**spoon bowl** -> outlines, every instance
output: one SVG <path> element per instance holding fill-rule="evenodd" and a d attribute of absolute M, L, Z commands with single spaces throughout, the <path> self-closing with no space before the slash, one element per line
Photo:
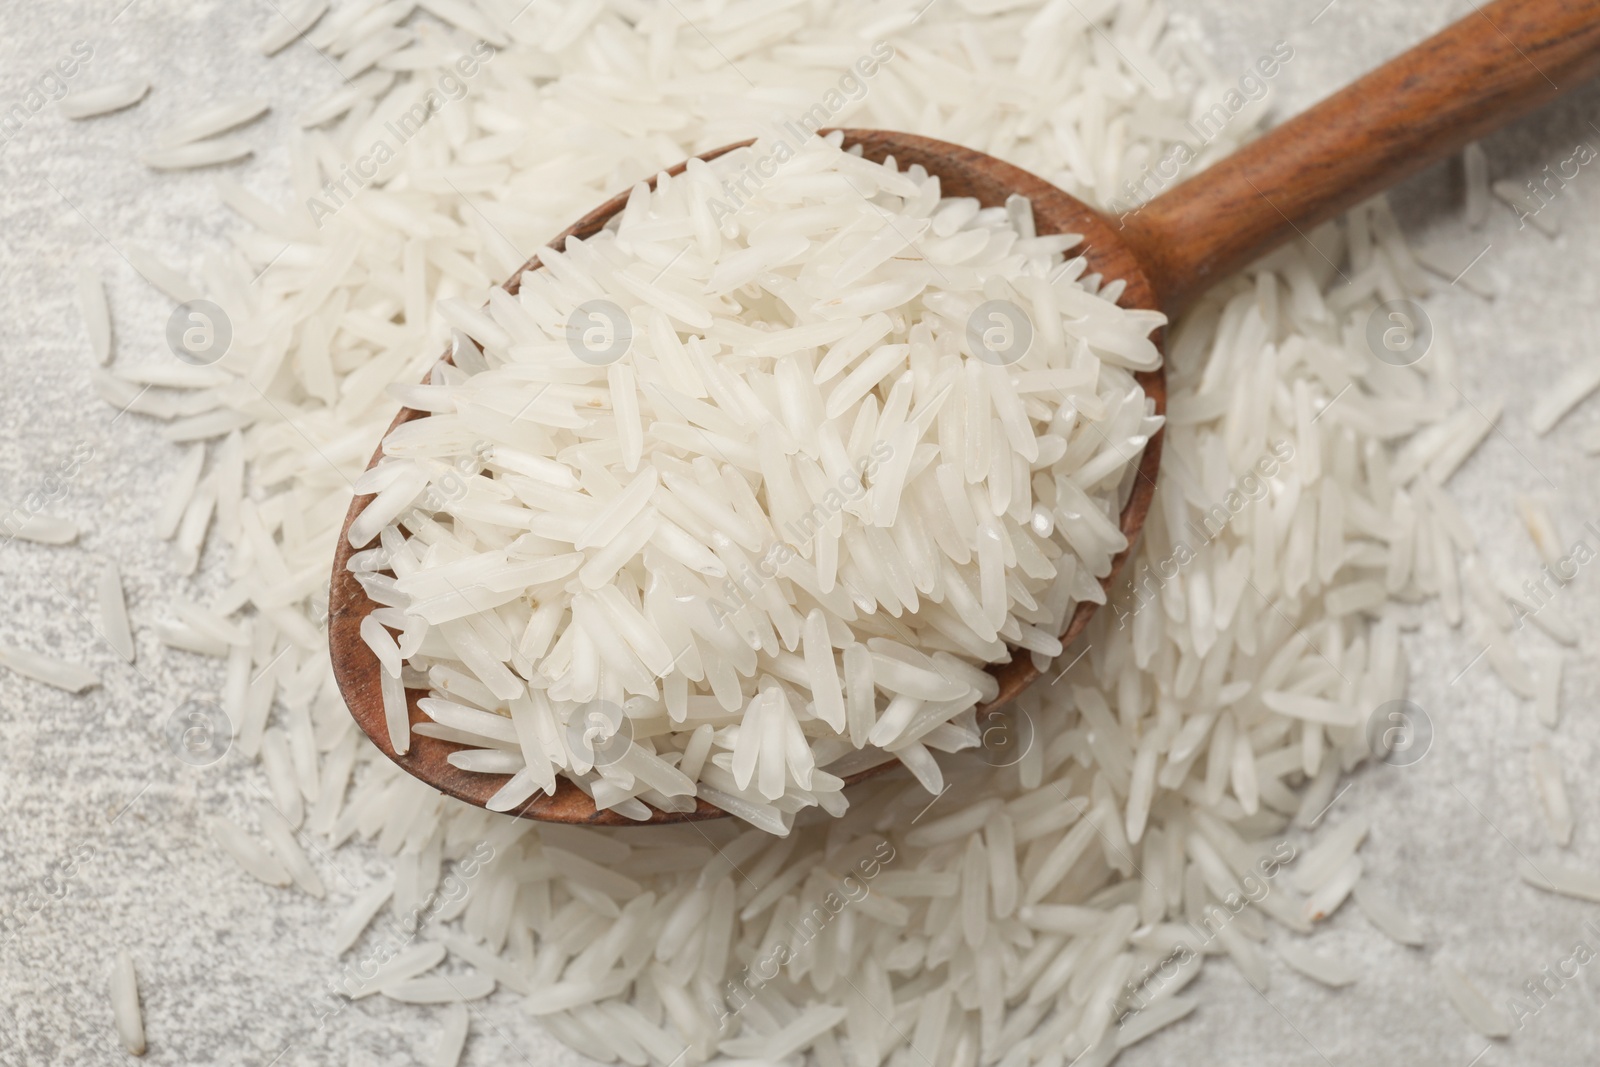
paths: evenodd
<path fill-rule="evenodd" d="M 1126 282 L 1119 303 L 1124 307 L 1157 308 L 1154 290 L 1114 224 L 1082 202 L 1024 170 L 971 149 L 907 133 L 845 129 L 844 146 L 860 146 L 864 157 L 878 163 L 891 155 L 902 169 L 915 163 L 940 178 L 942 196 L 976 198 L 983 207 L 1003 206 L 1007 197 L 1016 193 L 1030 198 L 1038 234 L 1077 233 L 1084 239 L 1074 252 L 1087 258 L 1090 272 Z M 506 781 L 506 776 L 465 771 L 447 762 L 450 755 L 467 746 L 413 733 L 407 753 L 396 753 L 389 737 L 380 687 L 381 664 L 359 635 L 362 621 L 376 606 L 346 566 L 355 551 L 345 533 L 373 496 L 364 494 L 353 499 L 335 552 L 329 599 L 329 638 L 334 671 L 342 695 L 358 724 L 379 749 L 405 771 L 456 798 L 482 807 Z M 701 799 L 693 812 L 653 812 L 647 824 L 595 806 L 591 798 L 566 778 L 558 778 L 555 794 L 539 794 L 507 813 L 534 820 L 604 826 L 635 826 L 725 817 L 725 812 Z M 1162 441 L 1159 430 L 1145 446 L 1119 524 L 1130 546 L 1117 555 L 1101 583 L 1107 594 L 1134 548 L 1153 499 Z M 1030 656 L 1021 652 L 1009 662 L 989 667 L 1000 685 L 996 699 L 978 708 L 980 718 L 993 714 L 1039 676 Z M 561 251 L 569 238 L 587 239 L 624 208 L 629 194 L 624 192 L 600 205 L 555 238 L 549 246 Z M 1134 375 L 1158 414 L 1165 412 L 1166 390 L 1163 369 Z M 1061 638 L 1069 645 L 1088 624 L 1097 604 L 1079 602 Z M 431 721 L 417 706 L 425 690 L 407 689 L 408 718 L 412 724 Z M 892 759 L 844 778 L 849 785 L 893 768 L 898 762 Z M 503 286 L 514 296 L 523 273 L 541 268 L 537 257 L 522 266 Z M 752 143 L 744 140 L 699 155 L 707 161 Z M 406 407 L 399 412 L 389 430 L 426 414 Z M 674 176 L 686 168 L 687 160 L 667 171 Z M 381 442 L 368 467 L 383 457 Z M 1160 329 L 1151 338 L 1161 348 Z"/>

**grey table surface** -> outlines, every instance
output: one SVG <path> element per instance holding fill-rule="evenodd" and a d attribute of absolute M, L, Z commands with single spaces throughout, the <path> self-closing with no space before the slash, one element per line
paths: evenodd
<path fill-rule="evenodd" d="M 164 304 L 118 253 L 135 244 L 199 275 L 200 256 L 234 225 L 203 172 L 160 176 L 136 161 L 139 141 L 201 103 L 228 95 L 263 94 L 279 105 L 250 139 L 267 147 L 234 171 L 255 189 L 284 189 L 287 155 L 279 145 L 299 107 L 327 93 L 337 75 L 303 44 L 268 62 L 252 48 L 274 5 L 163 0 L 67 0 L 47 5 L 0 5 L 0 111 L 8 108 L 79 40 L 94 50 L 76 85 L 147 76 L 157 89 L 141 107 L 110 120 L 74 125 L 47 106 L 0 145 L 0 496 L 12 503 L 41 485 L 73 455 L 88 456 L 55 509 L 86 531 L 75 546 L 0 545 L 0 641 L 92 663 L 105 683 L 77 699 L 0 670 L 0 1065 L 124 1061 L 111 1025 L 106 972 L 118 945 L 138 959 L 151 1063 L 405 1063 L 438 1030 L 438 1011 L 368 999 L 317 1025 L 333 964 L 325 947 L 335 905 L 387 865 L 353 848 L 320 862 L 334 905 L 251 882 L 209 840 L 201 816 L 252 806 L 258 777 L 237 773 L 237 755 L 203 770 L 177 763 L 156 740 L 159 723 L 185 698 L 218 688 L 217 662 L 166 649 L 142 632 L 136 669 L 120 662 L 89 626 L 98 573 L 114 557 L 122 566 L 136 622 L 158 619 L 173 594 L 204 596 L 219 587 L 213 559 L 195 580 L 178 577 L 168 545 L 153 536 L 155 508 L 178 454 L 144 419 L 115 415 L 94 398 L 72 288 L 76 265 L 87 259 L 106 275 L 121 350 L 157 351 Z M 1369 876 L 1424 922 L 1428 947 L 1409 951 L 1384 939 L 1351 907 L 1332 918 L 1319 942 L 1361 963 L 1359 984 L 1333 993 L 1274 963 L 1270 993 L 1259 996 L 1226 964 L 1210 967 L 1195 987 L 1206 1001 L 1195 1017 L 1127 1053 L 1120 1063 L 1552 1065 L 1600 1062 L 1596 965 L 1589 965 L 1506 1043 L 1475 1037 L 1445 1002 L 1429 968 L 1438 953 L 1466 968 L 1499 1004 L 1584 939 L 1598 949 L 1600 906 L 1540 894 L 1515 878 L 1518 857 L 1562 859 L 1546 841 L 1526 765 L 1530 744 L 1549 735 L 1565 765 L 1578 827 L 1567 862 L 1600 869 L 1600 782 L 1591 771 L 1600 755 L 1600 669 L 1592 659 L 1600 600 L 1587 569 L 1560 596 L 1586 635 L 1567 663 L 1562 726 L 1551 736 L 1491 673 L 1466 635 L 1433 618 L 1407 637 L 1413 700 L 1429 713 L 1437 734 L 1429 756 L 1410 768 L 1369 767 L 1356 775 L 1327 818 L 1369 811 L 1375 826 L 1363 853 Z M 1442 164 L 1408 181 L 1393 198 L 1411 240 L 1449 249 L 1501 294 L 1490 302 L 1441 280 L 1427 307 L 1461 352 L 1457 385 L 1473 403 L 1505 402 L 1501 425 L 1451 483 L 1488 565 L 1521 581 L 1537 576 L 1538 561 L 1515 516 L 1514 493 L 1545 498 L 1570 542 L 1600 510 L 1591 491 L 1597 466 L 1575 444 L 1600 418 L 1600 399 L 1581 408 L 1544 439 L 1528 429 L 1529 406 L 1565 365 L 1591 358 L 1600 321 L 1600 168 L 1586 167 L 1551 207 L 1563 231 L 1550 239 L 1497 205 L 1484 231 L 1463 225 L 1459 167 Z M 1170 6 L 1204 34 L 1222 71 L 1240 70 L 1282 38 L 1297 50 L 1276 86 L 1275 116 L 1290 114 L 1475 7 L 1469 1 L 1173 0 Z M 1493 176 L 1524 180 L 1600 139 L 1600 89 L 1588 87 L 1484 142 Z M 500 995 L 480 1007 L 464 1063 L 583 1064 Z M 1532 656 L 1553 651 L 1534 636 L 1523 643 Z"/>

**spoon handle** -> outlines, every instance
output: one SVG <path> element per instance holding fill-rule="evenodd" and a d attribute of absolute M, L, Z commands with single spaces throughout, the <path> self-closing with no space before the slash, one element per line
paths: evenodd
<path fill-rule="evenodd" d="M 1117 219 L 1169 314 L 1177 312 L 1215 283 L 1296 236 L 1459 149 L 1469 142 L 1600 74 L 1600 0 L 1497 0 L 1477 10 L 1223 160 Z M 1147 187 L 1164 176 L 1154 167 Z"/>

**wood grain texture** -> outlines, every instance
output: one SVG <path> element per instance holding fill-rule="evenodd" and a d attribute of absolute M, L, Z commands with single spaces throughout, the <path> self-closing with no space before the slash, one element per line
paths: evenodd
<path fill-rule="evenodd" d="M 1037 233 L 1081 233 L 1090 270 L 1127 283 L 1119 303 L 1130 307 L 1155 308 L 1155 293 L 1139 265 L 1106 220 L 1084 204 L 1030 173 L 972 150 L 915 135 L 871 130 L 845 130 L 846 145 L 861 144 L 865 157 L 880 162 L 892 155 L 902 169 L 915 163 L 940 177 L 943 196 L 974 196 L 986 207 L 1003 205 L 1008 195 L 1019 193 L 1032 199 Z M 359 635 L 360 622 L 376 607 L 346 567 L 353 550 L 346 535 L 351 523 L 373 498 L 367 494 L 353 499 L 335 550 L 330 588 L 329 639 L 334 672 L 342 695 L 358 724 L 380 751 L 407 772 L 456 798 L 482 807 L 508 777 L 462 771 L 448 763 L 448 756 L 465 746 L 413 734 L 409 753 L 397 755 L 389 742 L 380 689 L 380 664 Z M 566 779 L 559 779 L 555 795 L 538 795 L 509 814 L 542 821 L 608 826 L 645 825 L 609 811 L 596 811 L 590 798 Z M 1134 547 L 1153 498 L 1163 438 L 1158 432 L 1147 445 L 1119 523 L 1131 546 L 1115 558 L 1111 572 L 1101 582 L 1108 591 Z M 990 668 L 1000 683 L 998 699 L 979 709 L 980 718 L 1009 701 L 1039 675 L 1025 653 L 1012 662 Z M 590 237 L 626 204 L 626 191 L 601 205 L 549 243 L 559 251 L 570 237 Z M 652 810 L 651 824 L 724 817 L 723 811 L 700 799 L 693 813 L 668 813 Z M 1163 370 L 1136 375 L 1158 412 L 1164 412 L 1166 396 Z M 1097 605 L 1080 602 L 1062 638 L 1068 644 L 1085 628 Z M 431 722 L 417 706 L 425 691 L 407 690 L 410 723 Z M 504 288 L 515 294 L 523 272 L 541 268 L 535 257 L 507 281 Z M 898 765 L 891 761 L 845 779 L 852 784 Z M 389 430 L 423 415 L 420 411 L 402 408 Z M 745 141 L 702 154 L 708 160 L 750 143 Z M 376 465 L 382 454 L 381 443 L 368 466 Z M 680 174 L 687 164 L 679 164 L 667 173 Z M 1163 339 L 1159 330 L 1153 337 L 1159 348 Z"/>
<path fill-rule="evenodd" d="M 1204 291 L 1266 253 L 1490 132 L 1600 74 L 1600 0 L 1500 0 L 1480 7 L 1446 29 L 1228 157 L 1117 220 L 1122 235 L 1146 269 L 1164 309 L 1174 316 Z"/>

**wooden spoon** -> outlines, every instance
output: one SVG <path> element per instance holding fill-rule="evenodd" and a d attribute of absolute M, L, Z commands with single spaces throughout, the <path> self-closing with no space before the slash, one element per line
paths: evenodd
<path fill-rule="evenodd" d="M 860 145 L 866 158 L 880 162 L 891 154 L 902 169 L 916 163 L 941 179 L 942 194 L 997 206 L 1013 193 L 1030 198 L 1038 233 L 1079 232 L 1092 271 L 1127 283 L 1119 303 L 1177 314 L 1209 287 L 1298 235 L 1600 73 L 1600 0 L 1500 0 L 1489 4 L 1201 173 L 1120 217 L 1107 217 L 1030 173 L 979 152 L 915 135 L 886 131 L 845 129 L 845 145 Z M 451 796 L 483 807 L 506 777 L 463 771 L 446 762 L 461 745 L 413 734 L 408 753 L 397 756 L 388 737 L 379 686 L 380 664 L 359 636 L 360 623 L 375 607 L 345 565 L 353 553 L 345 533 L 372 496 L 354 499 L 336 548 L 330 594 L 330 645 L 335 676 L 354 717 L 378 748 L 405 770 Z M 510 814 L 543 821 L 597 825 L 642 825 L 613 812 L 596 810 L 590 798 L 564 778 L 553 796 L 540 794 Z M 1158 433 L 1148 444 L 1120 524 L 1130 543 L 1101 582 L 1108 591 L 1132 550 L 1153 498 L 1162 440 Z M 978 711 L 986 716 L 1009 702 L 1038 675 L 1028 655 L 990 669 L 999 682 L 999 695 Z M 626 191 L 596 208 L 550 243 L 559 251 L 570 237 L 589 238 L 626 205 Z M 723 811 L 700 799 L 693 813 L 653 812 L 650 825 L 722 817 Z M 1137 376 L 1159 412 L 1165 409 L 1165 378 L 1159 370 Z M 1061 640 L 1069 644 L 1085 628 L 1096 605 L 1080 602 Z M 411 723 L 431 721 L 416 706 L 424 691 L 407 691 Z M 534 258 L 504 285 L 515 294 L 522 272 L 540 268 Z M 403 408 L 390 430 L 424 413 Z M 892 761 L 846 779 L 852 783 L 894 765 Z M 747 145 L 748 141 L 704 153 L 706 160 Z"/>

